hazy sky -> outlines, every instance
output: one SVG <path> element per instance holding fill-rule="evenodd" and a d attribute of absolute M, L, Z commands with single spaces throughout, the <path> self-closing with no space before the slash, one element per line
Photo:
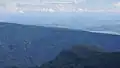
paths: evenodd
<path fill-rule="evenodd" d="M 81 3 L 78 4 L 83 8 L 94 9 L 110 9 L 114 10 L 115 9 L 120 10 L 120 0 L 76 0 Z M 39 4 L 40 0 L 5 0 L 0 0 L 0 6 L 8 5 L 9 4 L 17 2 L 22 3 L 26 3 L 35 4 Z M 75 1 L 73 0 L 41 0 L 42 1 Z"/>

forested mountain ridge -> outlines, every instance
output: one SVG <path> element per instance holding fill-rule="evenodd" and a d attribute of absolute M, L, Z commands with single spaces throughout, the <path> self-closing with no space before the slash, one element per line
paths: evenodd
<path fill-rule="evenodd" d="M 120 36 L 118 35 L 107 34 L 97 33 L 93 33 L 85 31 L 79 30 L 75 30 L 63 28 L 48 27 L 40 26 L 28 25 L 16 24 L 4 22 L 0 22 L 0 59 L 2 62 L 2 64 L 0 64 L 4 66 L 9 64 L 10 65 L 19 65 L 17 64 L 26 65 L 39 65 L 44 63 L 53 59 L 64 49 L 71 48 L 71 46 L 79 44 L 94 45 L 98 46 L 104 49 L 106 50 L 104 51 L 109 51 L 111 52 L 116 51 L 120 51 L 120 44 L 119 39 L 120 41 Z M 24 58 L 27 59 L 27 63 L 24 59 Z"/>
<path fill-rule="evenodd" d="M 72 50 L 68 50 L 60 52 L 60 53 L 54 60 L 50 61 L 49 62 L 42 65 L 41 66 L 40 68 L 118 68 L 120 67 L 119 63 L 120 65 L 120 57 L 119 59 L 120 55 L 120 52 L 103 52 L 94 50 L 90 51 L 92 50 L 88 48 L 90 47 L 85 47 L 82 45 L 80 46 L 78 46 L 74 48 L 72 48 Z M 76 50 L 75 48 L 77 48 L 77 50 L 75 53 L 73 50 Z M 85 57 L 83 57 L 83 54 L 81 54 L 84 53 L 84 56 L 87 56 Z M 79 49 L 79 51 L 77 47 L 81 48 Z M 82 48 L 86 50 L 81 50 Z M 82 53 L 78 53 L 80 52 Z"/>

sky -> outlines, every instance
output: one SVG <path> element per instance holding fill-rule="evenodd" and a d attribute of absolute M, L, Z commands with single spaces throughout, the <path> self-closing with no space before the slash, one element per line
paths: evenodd
<path fill-rule="evenodd" d="M 42 14 L 38 13 L 40 14 L 36 13 L 35 14 L 33 13 L 34 14 L 30 13 L 31 14 L 27 13 L 25 13 L 21 12 L 23 13 L 22 15 L 20 11 L 20 14 L 18 13 L 19 14 L 15 13 L 7 13 L 9 12 L 5 13 L 1 13 L 2 12 L 6 12 L 2 10 L 6 9 L 5 8 L 5 6 L 6 6 L 12 10 L 15 10 L 10 7 L 14 7 L 14 3 L 24 3 L 35 4 L 39 5 L 40 4 L 40 0 L 0 0 L 0 7 L 1 5 L 0 9 L 0 21 L 4 21 L 17 22 L 21 24 L 26 23 L 28 24 L 29 22 L 29 25 L 31 21 L 32 23 L 30 24 L 35 24 L 33 22 L 36 22 L 36 24 L 39 24 L 39 18 L 41 17 L 36 17 Z M 115 20 L 118 19 L 119 19 L 120 15 L 120 0 L 76 0 L 79 2 L 79 6 L 83 8 L 84 9 L 91 9 L 102 10 L 100 9 L 105 10 L 114 10 L 116 13 L 118 10 L 119 14 L 115 14 L 115 16 L 112 16 L 111 15 L 110 20 L 114 18 Z M 110 16 L 105 16 L 104 18 L 104 15 L 108 15 L 103 13 L 104 14 L 100 14 L 98 12 L 96 17 L 96 12 L 93 16 L 93 13 L 90 13 L 90 15 L 85 13 L 85 14 L 83 13 L 82 13 L 84 17 L 85 15 L 87 16 L 85 17 L 90 16 L 90 19 L 92 15 L 94 19 L 95 18 L 98 18 L 102 19 L 101 18 L 106 20 Z M 74 1 L 72 0 L 42 0 L 45 1 L 51 1 L 49 2 L 54 1 Z M 70 23 L 66 21 L 66 20 L 64 21 L 68 23 Z M 114 13 L 112 14 L 114 15 Z M 73 16 L 72 14 L 71 16 Z M 47 23 L 49 23 L 48 21 Z M 95 14 L 95 17 L 94 16 Z"/>
<path fill-rule="evenodd" d="M 111 10 L 116 10 L 116 11 L 120 10 L 120 0 L 77 0 L 78 3 L 79 1 L 79 6 L 83 7 L 81 8 L 94 9 L 99 9 L 97 10 L 101 9 L 105 9 L 108 10 L 106 9 Z M 4 6 L 8 6 L 9 7 L 13 5 L 11 4 L 17 3 L 15 2 L 24 3 L 35 4 L 39 4 L 40 0 L 5 0 L 0 0 L 0 7 L 1 5 L 0 9 Z M 75 1 L 73 0 L 41 0 L 42 1 Z"/>

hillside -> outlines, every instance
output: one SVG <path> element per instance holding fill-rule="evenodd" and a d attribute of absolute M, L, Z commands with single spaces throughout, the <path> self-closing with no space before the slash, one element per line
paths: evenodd
<path fill-rule="evenodd" d="M 78 50 L 78 46 L 73 48 L 70 50 L 60 52 L 60 53 L 54 60 L 50 61 L 47 63 L 43 64 L 40 68 L 120 68 L 120 57 L 119 59 L 120 55 L 120 52 L 103 52 L 99 51 L 99 52 L 93 49 L 94 50 L 89 49 L 89 47 L 84 47 L 82 44 L 82 47 L 79 46 L 80 49 Z M 82 53 L 85 53 L 84 55 L 87 55 L 87 57 L 82 57 L 83 55 Z M 78 51 L 75 52 L 73 51 L 76 50 L 76 47 Z M 86 50 L 81 50 L 83 48 Z M 79 53 L 80 51 L 81 53 Z M 88 52 L 86 53 L 84 52 Z"/>
<path fill-rule="evenodd" d="M 26 25 L 16 24 L 10 23 L 0 22 L 0 64 L 1 66 L 12 65 L 17 65 L 28 66 L 39 65 L 44 63 L 55 58 L 61 51 L 61 50 L 71 48 L 72 45 L 82 44 L 91 45 L 95 45 L 100 47 L 104 49 L 106 50 L 104 51 L 120 51 L 120 44 L 119 39 L 120 41 L 120 36 L 118 35 L 105 34 L 95 33 L 88 32 L 80 30 L 76 30 L 61 28 L 56 28 L 48 27 L 38 26 Z"/>

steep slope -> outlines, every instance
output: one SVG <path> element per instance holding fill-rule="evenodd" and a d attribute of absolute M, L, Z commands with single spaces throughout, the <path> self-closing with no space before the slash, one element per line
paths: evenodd
<path fill-rule="evenodd" d="M 72 45 L 83 44 L 94 45 L 99 46 L 107 51 L 120 51 L 120 44 L 119 39 L 120 41 L 120 36 L 118 35 L 105 34 L 93 33 L 80 30 L 73 30 L 61 28 L 53 28 L 49 27 L 37 26 L 24 25 L 16 24 L 1 22 L 0 25 L 0 59 L 1 63 L 0 65 L 17 65 L 15 64 L 24 65 L 38 65 L 53 59 L 57 56 L 62 49 L 70 48 Z"/>
<path fill-rule="evenodd" d="M 47 63 L 43 64 L 40 68 L 118 68 L 120 67 L 119 63 L 120 65 L 120 57 L 119 59 L 120 55 L 120 52 L 103 52 L 99 51 L 98 53 L 98 51 L 89 49 L 89 47 L 85 47 L 84 46 L 81 47 L 79 46 L 80 49 L 79 48 L 79 51 L 77 47 L 77 51 L 78 50 L 77 52 L 73 52 L 73 49 L 75 50 L 74 48 L 71 50 L 63 51 L 56 57 L 57 58 Z M 83 54 L 81 54 L 84 53 L 88 56 L 87 57 L 83 57 L 82 58 Z M 84 49 L 86 50 L 80 50 L 83 48 L 84 47 Z M 88 53 L 86 54 L 85 52 L 87 51 Z M 82 51 L 83 52 L 81 53 L 78 53 L 80 52 Z"/>

